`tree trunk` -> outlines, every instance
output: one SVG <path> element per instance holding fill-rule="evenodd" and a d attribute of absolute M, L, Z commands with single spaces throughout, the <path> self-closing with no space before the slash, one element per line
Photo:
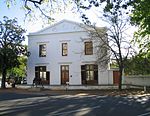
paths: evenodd
<path fill-rule="evenodd" d="M 120 75 L 119 76 L 119 82 L 118 89 L 121 90 L 122 90 L 122 70 L 119 70 Z"/>
<path fill-rule="evenodd" d="M 3 65 L 2 70 L 2 81 L 1 88 L 6 88 L 5 81 L 6 83 L 6 69 L 5 65 Z"/>

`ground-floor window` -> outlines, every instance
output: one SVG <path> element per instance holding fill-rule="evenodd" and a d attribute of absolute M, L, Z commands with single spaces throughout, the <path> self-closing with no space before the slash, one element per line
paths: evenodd
<path fill-rule="evenodd" d="M 98 65 L 93 64 L 90 64 L 86 65 L 81 65 L 81 70 L 82 84 L 88 84 L 91 85 L 89 84 L 93 85 L 94 84 L 98 84 Z"/>
<path fill-rule="evenodd" d="M 42 80 L 43 84 L 49 84 L 50 72 L 46 70 L 46 66 L 36 66 L 35 69 L 35 78 L 40 78 Z"/>

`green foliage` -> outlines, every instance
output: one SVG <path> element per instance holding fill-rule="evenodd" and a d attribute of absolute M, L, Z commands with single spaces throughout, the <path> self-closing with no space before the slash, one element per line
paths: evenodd
<path fill-rule="evenodd" d="M 8 73 L 9 77 L 20 77 L 21 78 L 26 77 L 26 68 L 27 62 L 27 58 L 23 56 L 22 56 L 18 57 L 19 64 L 18 67 L 14 67 L 9 70 L 8 69 Z"/>
<path fill-rule="evenodd" d="M 8 17 L 4 17 L 4 22 L 1 22 L 0 20 L 0 64 L 4 64 L 5 62 L 5 66 L 8 70 L 10 68 L 18 65 L 18 55 L 20 55 L 24 53 L 26 53 L 24 46 L 22 45 L 22 41 L 24 41 L 25 37 L 24 39 L 23 33 L 26 31 L 20 27 L 17 23 L 16 19 L 10 20 L 12 19 L 8 19 Z"/>
<path fill-rule="evenodd" d="M 100 0 L 99 2 L 96 0 L 83 0 L 77 2 L 78 7 L 82 9 L 82 18 L 84 23 L 89 25 L 89 26 L 93 27 L 95 31 L 91 34 L 91 38 L 93 39 L 97 38 L 100 39 L 99 43 L 100 47 L 99 45 L 100 50 L 97 51 L 103 50 L 102 49 L 103 47 L 101 46 L 106 46 L 104 47 L 108 49 L 106 50 L 111 52 L 108 52 L 107 56 L 111 56 L 111 58 L 115 59 L 115 63 L 116 63 L 119 69 L 120 75 L 119 80 L 119 84 L 118 88 L 121 89 L 122 83 L 122 73 L 125 63 L 125 61 L 130 53 L 134 51 L 131 49 L 131 45 L 127 38 L 127 36 L 125 30 L 130 27 L 128 12 L 126 2 L 123 0 L 115 0 L 112 2 L 109 0 Z M 84 11 L 86 10 L 90 10 L 93 6 L 97 11 L 98 9 L 97 13 L 100 21 L 102 20 L 106 22 L 104 23 L 107 23 L 107 32 L 105 35 L 98 32 L 96 27 L 92 25 L 91 24 L 90 18 L 87 17 Z M 105 60 L 107 60 L 105 56 L 99 55 L 101 57 L 99 57 L 97 62 L 104 62 L 104 59 L 101 58 L 105 58 Z M 99 10 L 99 8 L 104 8 L 103 11 L 104 12 L 98 12 Z M 106 39 L 107 37 L 107 41 L 106 43 Z M 98 52 L 95 54 L 99 54 Z M 104 16 L 101 16 L 102 15 Z M 100 53 L 101 55 L 101 52 Z"/>
<path fill-rule="evenodd" d="M 140 52 L 148 52 L 146 53 L 150 52 L 150 38 L 149 40 L 150 32 L 150 0 L 133 0 L 135 1 L 131 4 L 133 7 L 131 18 L 131 24 L 135 25 L 139 27 L 137 32 L 135 32 L 135 42 L 139 44 Z"/>
<path fill-rule="evenodd" d="M 126 13 L 129 17 L 130 15 L 130 22 L 131 24 L 139 27 L 138 31 L 136 32 L 135 33 L 134 37 L 134 42 L 136 42 L 138 43 L 141 50 L 141 52 L 145 52 L 150 50 L 150 43 L 149 39 L 150 33 L 150 0 L 101 0 L 99 1 L 95 0 L 84 0 L 84 3 L 82 0 L 78 0 L 78 6 L 81 6 L 82 9 L 89 9 L 93 6 L 98 7 L 103 5 L 100 4 L 104 3 L 106 4 L 103 4 L 105 14 L 109 12 L 112 16 L 113 15 L 119 11 L 121 13 L 123 9 L 125 11 L 124 14 L 125 15 Z M 86 1 L 86 4 L 89 3 L 88 5 L 84 6 L 85 1 Z M 83 18 L 84 18 L 88 19 L 87 18 L 84 14 Z M 113 9 L 115 9 L 116 12 L 115 13 Z M 103 15 L 107 16 L 106 14 Z"/>
<path fill-rule="evenodd" d="M 143 54 L 139 54 L 135 56 L 130 59 L 127 60 L 125 64 L 126 64 L 125 67 L 125 74 L 128 75 L 146 75 L 150 74 L 150 67 L 149 69 L 150 65 L 150 53 L 147 57 L 147 54 L 145 54 L 141 53 Z"/>
<path fill-rule="evenodd" d="M 142 54 L 136 56 L 131 59 L 129 59 L 124 63 L 122 64 L 125 64 L 125 70 L 127 74 L 148 74 L 150 73 L 149 69 L 150 65 L 149 66 L 150 46 L 150 38 L 149 40 L 150 32 L 150 0 L 109 0 L 100 0 L 99 2 L 96 0 L 84 0 L 86 1 L 86 6 L 84 6 L 84 2 L 81 0 L 79 2 L 78 0 L 78 5 L 81 5 L 81 8 L 87 10 L 91 8 L 92 8 L 92 6 L 98 7 L 103 5 L 100 4 L 105 3 L 103 7 L 104 7 L 103 12 L 104 10 L 104 17 L 106 17 L 108 21 L 109 20 L 111 19 L 112 22 L 110 23 L 114 23 L 114 24 L 119 22 L 123 23 L 120 21 L 124 19 L 119 19 L 118 21 L 118 17 L 119 15 L 126 16 L 130 16 L 130 23 L 139 27 L 138 31 L 136 32 L 135 33 L 134 37 L 135 37 L 133 41 L 139 44 L 140 51 L 138 52 Z M 87 18 L 84 13 L 82 18 L 83 18 L 89 22 L 88 18 Z M 116 67 L 115 63 L 111 65 L 114 67 Z M 88 3 L 90 4 L 87 5 L 87 2 Z M 95 5 L 95 3 L 97 4 L 99 5 Z"/>
<path fill-rule="evenodd" d="M 147 35 L 148 34 L 150 34 L 150 0 L 135 0 L 132 5 L 133 7 L 131 18 L 132 25 L 133 24 L 138 25 L 139 27 L 138 35 L 142 36 L 143 37 Z"/>
<path fill-rule="evenodd" d="M 2 73 L 2 88 L 5 88 L 5 82 L 6 78 L 7 70 L 17 66 L 19 65 L 18 56 L 19 56 L 26 53 L 26 49 L 25 46 L 22 45 L 22 40 L 23 42 L 25 38 L 23 34 L 25 33 L 25 30 L 20 27 L 17 23 L 16 19 L 9 19 L 8 17 L 4 16 L 3 21 L 0 21 L 0 66 Z"/>

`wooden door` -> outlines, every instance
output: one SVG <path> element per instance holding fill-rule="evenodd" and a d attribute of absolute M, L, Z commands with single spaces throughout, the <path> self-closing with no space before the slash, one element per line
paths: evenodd
<path fill-rule="evenodd" d="M 66 82 L 69 82 L 69 65 L 61 65 L 61 84 L 66 84 Z"/>
<path fill-rule="evenodd" d="M 113 71 L 113 83 L 114 85 L 118 85 L 119 83 L 119 78 L 120 74 L 119 71 Z"/>

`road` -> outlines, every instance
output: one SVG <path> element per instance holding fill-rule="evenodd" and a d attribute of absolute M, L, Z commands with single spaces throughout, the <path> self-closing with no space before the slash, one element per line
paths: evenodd
<path fill-rule="evenodd" d="M 150 116 L 150 96 L 146 95 L 141 96 L 135 95 L 122 96 L 116 95 L 118 96 L 97 95 L 78 94 L 72 95 L 56 95 L 38 94 L 34 94 L 30 93 L 26 94 L 21 93 L 5 92 L 0 92 L 0 116 Z"/>

